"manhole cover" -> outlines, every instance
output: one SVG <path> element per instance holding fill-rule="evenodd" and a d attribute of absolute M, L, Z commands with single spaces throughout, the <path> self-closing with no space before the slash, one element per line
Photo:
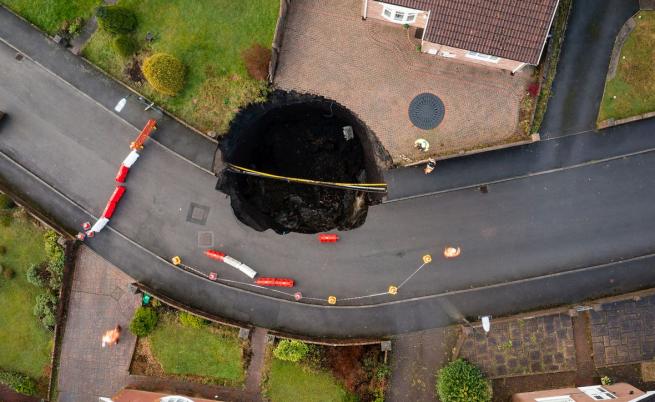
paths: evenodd
<path fill-rule="evenodd" d="M 445 108 L 443 102 L 436 95 L 429 93 L 423 93 L 416 96 L 411 102 L 409 106 L 409 118 L 413 125 L 424 130 L 428 130 L 436 127 L 443 119 L 445 112 Z"/>

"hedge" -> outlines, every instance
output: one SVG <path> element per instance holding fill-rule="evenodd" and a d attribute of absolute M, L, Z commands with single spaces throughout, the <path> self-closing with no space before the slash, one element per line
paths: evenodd
<path fill-rule="evenodd" d="M 465 360 L 461 358 L 450 363 L 438 371 L 437 378 L 436 389 L 441 402 L 490 402 L 492 399 L 492 390 L 490 382 L 487 380 L 479 368 Z"/>
<path fill-rule="evenodd" d="M 110 34 L 125 34 L 133 32 L 136 28 L 137 24 L 137 20 L 135 14 L 130 10 L 124 7 L 115 5 L 110 5 L 106 6 L 97 7 L 96 14 L 99 27 Z"/>
<path fill-rule="evenodd" d="M 8 371 L 0 370 L 0 384 L 3 384 L 17 392 L 26 395 L 31 396 L 36 395 L 37 391 L 37 386 L 36 381 L 29 377 L 20 373 Z"/>
<path fill-rule="evenodd" d="M 142 68 L 144 76 L 150 85 L 159 92 L 166 95 L 173 96 L 180 92 L 183 89 L 185 81 L 185 68 L 182 62 L 172 55 L 165 53 L 157 53 L 145 59 Z"/>
<path fill-rule="evenodd" d="M 206 321 L 200 317 L 184 311 L 180 311 L 177 315 L 178 315 L 178 319 L 181 325 L 185 327 L 194 328 L 198 329 L 203 327 L 207 325 Z"/>
<path fill-rule="evenodd" d="M 135 313 L 129 327 L 130 331 L 135 335 L 139 337 L 144 337 L 150 334 L 155 328 L 158 321 L 158 316 L 155 310 L 151 308 L 144 307 L 140 307 Z"/>

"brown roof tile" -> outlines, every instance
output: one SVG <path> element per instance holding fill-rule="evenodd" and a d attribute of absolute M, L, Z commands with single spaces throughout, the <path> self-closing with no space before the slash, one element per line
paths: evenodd
<path fill-rule="evenodd" d="M 424 38 L 427 41 L 536 65 L 539 61 L 552 19 L 559 0 L 386 0 L 387 3 L 431 12 Z"/>

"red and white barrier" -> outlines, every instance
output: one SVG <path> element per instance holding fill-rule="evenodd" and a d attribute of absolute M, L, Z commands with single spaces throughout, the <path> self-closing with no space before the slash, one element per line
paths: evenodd
<path fill-rule="evenodd" d="M 257 272 L 255 271 L 247 265 L 221 252 L 215 250 L 206 250 L 204 254 L 209 258 L 218 261 L 223 262 L 237 269 L 243 273 L 247 276 L 252 279 L 257 275 Z"/>
<path fill-rule="evenodd" d="M 294 286 L 294 280 L 287 278 L 278 278 L 260 277 L 255 280 L 255 284 L 260 286 L 275 287 L 286 287 L 290 288 Z"/>
<path fill-rule="evenodd" d="M 151 133 L 156 127 L 156 120 L 150 118 L 135 141 L 130 144 L 131 151 L 121 164 L 114 180 L 119 183 L 125 183 L 128 174 L 130 169 L 140 156 L 137 151 L 143 148 L 144 142 L 150 137 Z M 84 240 L 85 236 L 90 237 L 102 230 L 107 224 L 112 217 L 118 204 L 127 189 L 122 186 L 117 186 L 109 199 L 101 216 L 91 228 L 84 227 L 85 233 L 79 233 L 77 237 L 80 240 Z M 233 265 L 234 258 L 227 264 Z"/>
<path fill-rule="evenodd" d="M 102 217 L 91 227 L 90 232 L 97 233 L 101 231 L 106 225 L 109 221 L 109 218 Z"/>

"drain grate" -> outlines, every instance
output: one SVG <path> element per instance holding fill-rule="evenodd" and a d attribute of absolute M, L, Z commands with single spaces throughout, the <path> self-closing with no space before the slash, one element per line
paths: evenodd
<path fill-rule="evenodd" d="M 440 98 L 433 94 L 429 93 L 423 93 L 416 96 L 411 102 L 409 106 L 409 118 L 413 125 L 424 130 L 428 130 L 437 127 L 443 119 L 445 114 L 445 107 Z"/>
<path fill-rule="evenodd" d="M 20 53 L 18 53 L 15 55 L 15 59 L 18 61 L 22 61 L 24 56 Z"/>
<path fill-rule="evenodd" d="M 200 231 L 197 233 L 198 239 L 198 247 L 201 248 L 212 248 L 214 245 L 214 233 L 211 231 Z"/>
<path fill-rule="evenodd" d="M 205 225 L 209 214 L 210 208 L 206 206 L 200 205 L 192 202 L 190 205 L 187 216 L 187 221 L 201 225 Z"/>

